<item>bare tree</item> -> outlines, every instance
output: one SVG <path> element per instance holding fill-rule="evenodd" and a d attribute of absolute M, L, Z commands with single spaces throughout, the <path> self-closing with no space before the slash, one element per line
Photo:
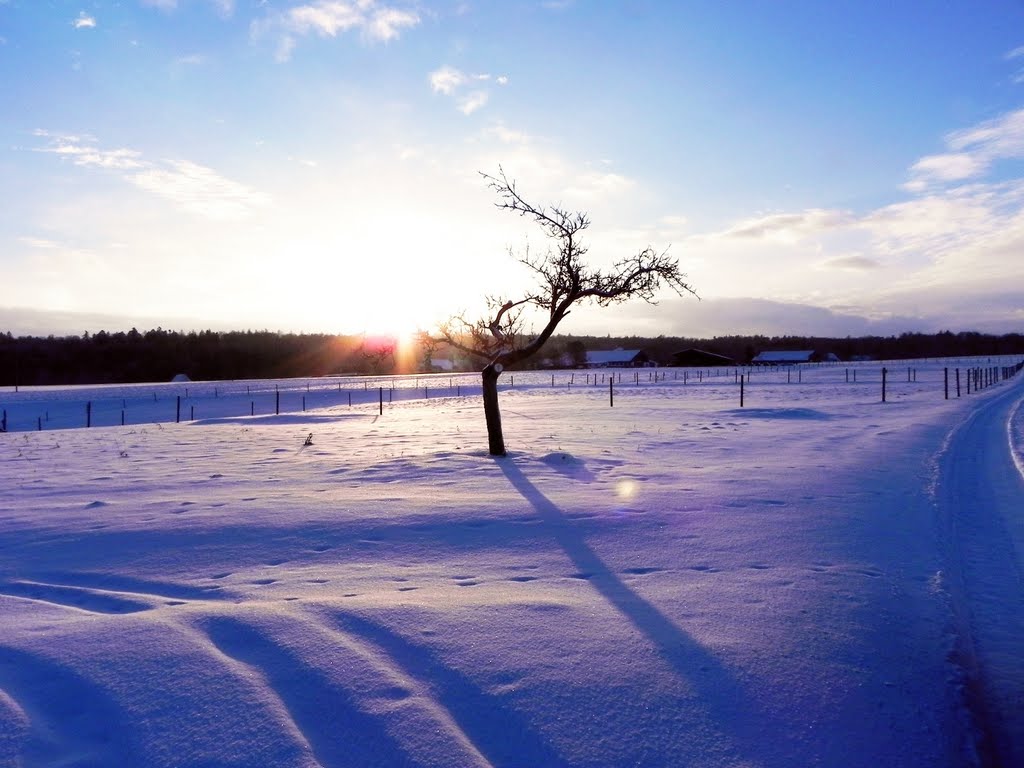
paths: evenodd
<path fill-rule="evenodd" d="M 357 350 L 357 354 L 361 357 L 364 367 L 369 369 L 372 374 L 376 375 L 381 373 L 387 359 L 391 358 L 391 368 L 394 368 L 394 360 L 395 342 L 390 339 L 370 339 L 364 338 Z"/>
<path fill-rule="evenodd" d="M 680 295 L 695 293 L 681 272 L 677 261 L 648 247 L 615 263 L 609 270 L 594 269 L 583 260 L 588 250 L 579 237 L 591 225 L 587 213 L 570 211 L 559 206 L 539 206 L 527 201 L 500 167 L 497 176 L 481 175 L 498 197 L 497 207 L 530 219 L 541 227 L 550 242 L 550 248 L 540 257 L 531 256 L 528 250 L 518 260 L 532 271 L 536 279 L 536 291 L 515 300 L 503 296 L 487 298 L 487 317 L 472 321 L 461 315 L 452 318 L 440 327 L 441 335 L 449 344 L 482 361 L 483 399 L 490 455 L 506 455 L 498 399 L 497 381 L 503 370 L 536 354 L 548 340 L 573 305 L 583 301 L 592 301 L 603 307 L 635 297 L 654 304 L 656 293 L 663 283 Z M 547 317 L 540 332 L 526 332 L 524 311 L 533 306 Z"/>
<path fill-rule="evenodd" d="M 433 371 L 433 356 L 441 340 L 431 336 L 429 332 L 420 330 L 415 333 L 415 341 L 418 352 L 417 364 L 419 371 L 429 373 Z"/>

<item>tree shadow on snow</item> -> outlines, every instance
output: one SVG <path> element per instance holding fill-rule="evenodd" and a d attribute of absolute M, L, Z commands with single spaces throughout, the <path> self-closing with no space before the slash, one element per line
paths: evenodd
<path fill-rule="evenodd" d="M 748 693 L 718 659 L 677 626 L 656 607 L 635 592 L 615 575 L 587 543 L 571 520 L 527 478 L 510 457 L 495 461 L 512 485 L 535 509 L 548 529 L 579 571 L 592 574 L 589 583 L 617 610 L 647 638 L 676 673 L 695 689 L 708 714 L 726 737 L 732 739 L 733 747 L 752 764 L 782 768 L 787 762 L 766 754 L 764 737 L 778 738 L 781 725 L 771 723 L 755 710 Z"/>

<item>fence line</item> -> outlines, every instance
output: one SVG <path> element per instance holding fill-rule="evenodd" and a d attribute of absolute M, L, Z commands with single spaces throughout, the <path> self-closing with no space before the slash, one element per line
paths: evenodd
<path fill-rule="evenodd" d="M 385 414 L 384 389 L 388 389 L 388 403 L 481 396 L 478 372 L 469 373 L 348 379 L 331 378 L 294 380 L 174 384 L 70 389 L 23 389 L 1 408 L 0 431 L 21 431 L 102 426 L 129 426 L 183 420 L 182 404 L 188 405 L 188 419 L 194 422 L 197 409 L 206 419 L 250 417 L 299 413 L 315 408 L 375 406 L 379 415 Z M 760 386 L 784 383 L 797 388 L 807 379 L 808 385 L 833 384 L 861 388 L 882 382 L 881 402 L 887 402 L 891 395 L 908 395 L 901 387 L 913 387 L 913 395 L 934 391 L 936 400 L 951 399 L 950 365 L 934 368 L 907 367 L 906 382 L 900 383 L 890 376 L 892 364 L 860 363 L 839 367 L 834 364 L 686 369 L 660 369 L 645 372 L 613 369 L 585 373 L 587 387 L 574 385 L 577 372 L 517 372 L 519 389 L 564 386 L 567 390 L 584 393 L 607 383 L 609 390 L 609 407 L 614 407 L 615 395 L 626 396 L 652 388 L 677 387 L 679 396 L 695 386 L 725 391 L 734 386 L 741 408 L 756 397 Z M 978 393 L 1018 374 L 1024 367 L 1024 361 L 995 360 L 996 364 L 977 365 L 978 358 L 957 358 L 942 362 L 975 363 L 964 367 L 967 395 Z M 54 391 L 61 393 L 84 391 L 88 399 L 53 399 Z M 956 398 L 961 397 L 961 366 L 952 367 Z M 506 382 L 499 381 L 499 388 L 508 391 L 518 386 L 511 373 Z"/>

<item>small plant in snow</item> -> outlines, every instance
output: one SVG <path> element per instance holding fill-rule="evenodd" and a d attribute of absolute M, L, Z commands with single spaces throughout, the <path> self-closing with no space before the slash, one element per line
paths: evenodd
<path fill-rule="evenodd" d="M 304 447 L 307 447 L 313 445 L 313 434 L 311 431 L 306 438 L 303 444 Z"/>

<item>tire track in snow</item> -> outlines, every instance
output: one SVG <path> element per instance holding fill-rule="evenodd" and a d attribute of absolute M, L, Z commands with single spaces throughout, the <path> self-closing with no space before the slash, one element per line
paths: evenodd
<path fill-rule="evenodd" d="M 1024 481 L 1010 444 L 1010 420 L 1024 401 L 1017 381 L 1013 386 L 982 404 L 954 430 L 940 459 L 936 498 L 945 531 L 954 617 L 959 635 L 957 652 L 966 677 L 966 702 L 977 730 L 979 760 L 988 768 L 1007 768 L 1024 765 L 1024 519 Z"/>

